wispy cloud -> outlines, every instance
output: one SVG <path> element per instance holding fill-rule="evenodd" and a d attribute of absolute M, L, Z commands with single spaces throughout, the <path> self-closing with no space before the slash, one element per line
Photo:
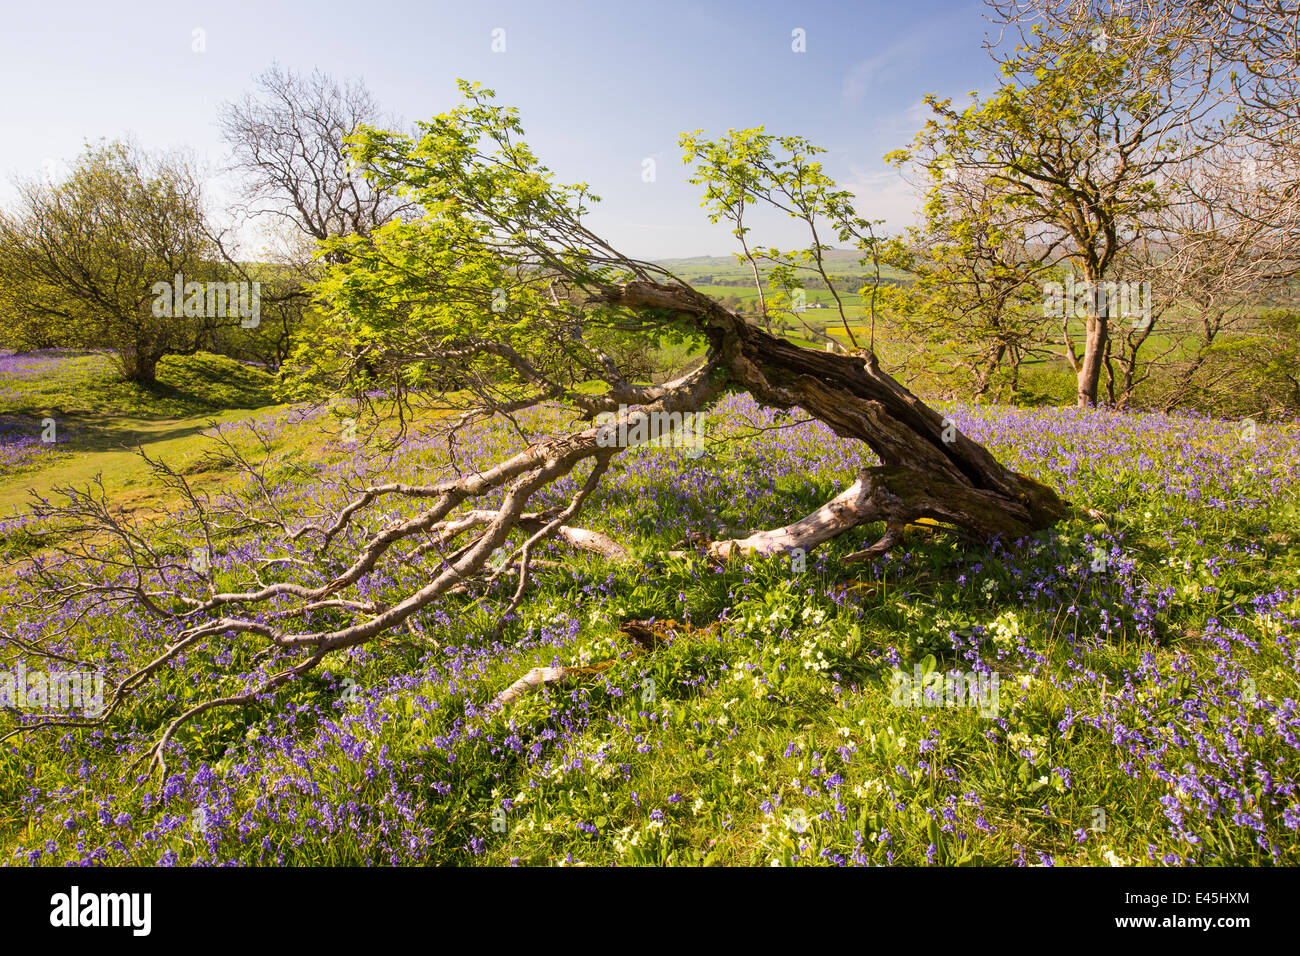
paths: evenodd
<path fill-rule="evenodd" d="M 846 105 L 855 105 L 863 100 L 869 87 L 878 75 L 899 56 L 897 46 L 855 64 L 850 68 L 843 81 L 842 98 Z"/>
<path fill-rule="evenodd" d="M 858 166 L 851 166 L 852 179 L 843 185 L 855 195 L 855 206 L 859 214 L 868 219 L 885 221 L 885 232 L 896 233 L 916 223 L 922 200 L 918 190 L 904 179 L 901 171 L 891 168 L 874 172 Z"/>
<path fill-rule="evenodd" d="M 955 26 L 964 19 L 960 13 L 939 20 L 925 19 L 925 27 L 913 31 L 871 56 L 852 65 L 845 75 L 842 86 L 842 99 L 845 105 L 855 105 L 861 102 L 878 77 L 887 70 L 896 69 L 900 72 L 931 62 L 938 53 L 948 46 L 953 32 L 948 26 Z"/>

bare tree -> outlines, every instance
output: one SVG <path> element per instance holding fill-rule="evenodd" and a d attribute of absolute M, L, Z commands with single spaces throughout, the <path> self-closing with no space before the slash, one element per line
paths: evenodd
<path fill-rule="evenodd" d="M 383 114 L 369 91 L 359 80 L 342 83 L 316 69 L 309 76 L 274 65 L 256 78 L 257 91 L 223 107 L 218 118 L 222 135 L 233 151 L 234 167 L 244 175 L 250 195 L 242 210 L 251 216 L 271 216 L 315 241 L 346 235 L 367 235 L 380 226 L 411 208 L 390 191 L 374 187 L 348 153 L 347 140 L 365 126 L 395 127 L 393 120 Z"/>
<path fill-rule="evenodd" d="M 1169 201 L 1144 222 L 1140 241 L 1129 249 L 1126 273 L 1149 284 L 1152 312 L 1124 330 L 1117 356 L 1107 356 L 1108 383 L 1114 404 L 1122 408 L 1132 403 L 1138 387 L 1148 382 L 1160 392 L 1150 396 L 1168 411 L 1203 391 L 1197 380 L 1208 370 L 1207 361 L 1223 337 L 1250 331 L 1263 307 L 1283 294 L 1296 265 L 1280 256 L 1279 233 L 1258 216 L 1259 205 L 1268 190 L 1252 164 L 1243 162 L 1236 143 L 1226 143 L 1180 168 L 1165 171 Z M 1158 323 L 1166 341 L 1159 354 L 1138 362 L 1138 351 Z"/>
<path fill-rule="evenodd" d="M 264 263 L 256 276 L 264 285 L 268 316 L 265 327 L 243 341 L 267 364 L 279 368 L 288 360 L 311 307 L 309 287 L 321 276 L 316 254 L 319 241 L 350 235 L 368 235 L 382 224 L 409 213 L 413 207 L 389 190 L 375 186 L 349 152 L 348 139 L 369 126 L 395 127 L 397 120 L 383 113 L 361 80 L 341 82 L 318 70 L 306 75 L 274 65 L 256 78 L 256 89 L 238 101 L 225 104 L 219 114 L 219 127 L 232 152 L 234 170 L 243 175 L 247 196 L 234 211 L 250 221 L 261 220 L 265 232 L 272 240 L 270 263 Z M 228 268 L 251 280 L 249 269 L 223 244 L 218 247 Z"/>
<path fill-rule="evenodd" d="M 1253 0 L 1247 4 L 1220 0 L 1210 3 L 1210 20 L 1220 17 L 1227 26 L 1220 26 L 1215 36 L 1223 56 L 1238 67 L 1231 76 L 1231 90 L 1239 112 L 1233 124 L 1234 142 L 1239 145 L 1237 175 L 1225 179 L 1238 187 L 1225 201 L 1235 215 L 1263 228 L 1255 243 L 1277 263 L 1300 268 L 1300 45 L 1300 3 L 1295 0 Z"/>

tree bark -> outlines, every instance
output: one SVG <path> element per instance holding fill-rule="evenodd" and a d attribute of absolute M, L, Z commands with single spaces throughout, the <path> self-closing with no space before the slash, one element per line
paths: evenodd
<path fill-rule="evenodd" d="M 1077 406 L 1083 408 L 1090 408 L 1096 406 L 1102 361 L 1106 339 L 1106 324 L 1095 316 L 1089 316 L 1086 321 L 1085 350 L 1077 376 Z"/>
<path fill-rule="evenodd" d="M 129 349 L 120 352 L 124 377 L 130 381 L 149 387 L 156 385 L 157 366 L 159 358 L 148 351 L 137 349 Z"/>
<path fill-rule="evenodd" d="M 710 546 L 716 556 L 737 550 L 773 553 L 797 547 L 807 549 L 854 526 L 879 521 L 886 522 L 886 536 L 859 556 L 877 553 L 896 541 L 905 525 L 921 518 L 956 524 L 981 536 L 1020 537 L 1057 522 L 1067 507 L 1051 488 L 1003 466 L 987 451 L 881 369 L 872 350 L 847 355 L 802 348 L 759 329 L 692 289 L 644 281 L 603 289 L 601 300 L 637 309 L 660 309 L 688 317 L 708 338 L 729 369 L 732 382 L 749 390 L 760 403 L 777 408 L 799 408 L 820 420 L 840 436 L 861 440 L 877 454 L 881 465 L 863 470 L 850 488 L 807 518 L 786 527 Z"/>
<path fill-rule="evenodd" d="M 1092 273 L 1085 271 L 1085 283 L 1091 291 L 1092 301 L 1089 305 L 1085 325 L 1085 345 L 1084 354 L 1077 371 L 1077 406 L 1083 408 L 1096 407 L 1101 373 L 1105 363 L 1108 347 L 1109 322 L 1108 297 L 1099 280 L 1093 278 Z"/>

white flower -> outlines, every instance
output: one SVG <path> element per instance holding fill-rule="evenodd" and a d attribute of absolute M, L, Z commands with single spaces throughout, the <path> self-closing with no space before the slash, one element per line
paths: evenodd
<path fill-rule="evenodd" d="M 989 625 L 989 630 L 993 632 L 995 645 L 1007 647 L 1014 647 L 1016 638 L 1021 634 L 1021 623 L 1018 617 L 1014 612 L 1008 611 L 999 616 Z"/>

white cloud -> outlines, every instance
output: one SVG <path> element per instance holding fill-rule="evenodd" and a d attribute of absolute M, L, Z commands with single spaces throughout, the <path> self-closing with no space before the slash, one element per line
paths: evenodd
<path fill-rule="evenodd" d="M 879 73 L 887 66 L 896 55 L 898 45 L 865 60 L 860 61 L 852 66 L 844 78 L 842 94 L 843 101 L 849 105 L 857 104 L 863 100 L 869 87 Z"/>
<path fill-rule="evenodd" d="M 927 20 L 924 27 L 903 37 L 874 55 L 856 63 L 847 70 L 842 87 L 842 97 L 845 105 L 854 105 L 861 102 L 876 79 L 888 68 L 898 73 L 933 61 L 951 41 L 954 31 L 950 28 L 962 22 L 964 15 L 957 13 L 939 21 Z"/>
<path fill-rule="evenodd" d="M 852 192 L 856 199 L 855 205 L 859 215 L 872 221 L 884 219 L 886 232 L 896 233 L 915 223 L 922 204 L 922 198 L 914 186 L 905 181 L 901 170 L 890 168 L 874 171 L 851 165 L 852 179 L 843 185 Z"/>

